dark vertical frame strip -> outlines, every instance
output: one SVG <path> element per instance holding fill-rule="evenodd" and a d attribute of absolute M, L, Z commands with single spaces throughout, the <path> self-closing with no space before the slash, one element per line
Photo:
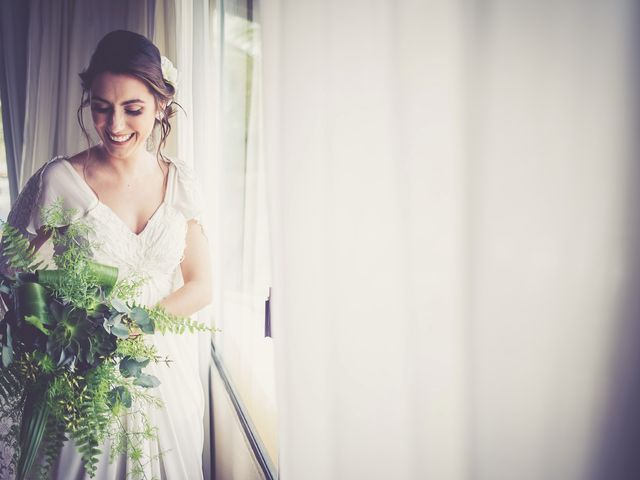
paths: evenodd
<path fill-rule="evenodd" d="M 278 475 L 258 434 L 250 419 L 250 418 L 235 389 L 225 368 L 222 360 L 216 351 L 214 341 L 211 344 L 211 352 L 213 361 L 227 392 L 251 449 L 253 454 L 261 469 L 264 475 L 266 480 L 278 480 Z"/>

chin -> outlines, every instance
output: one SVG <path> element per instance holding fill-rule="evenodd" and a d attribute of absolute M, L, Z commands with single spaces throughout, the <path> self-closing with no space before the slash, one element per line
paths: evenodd
<path fill-rule="evenodd" d="M 121 146 L 115 145 L 108 139 L 103 138 L 102 141 L 103 148 L 113 157 L 120 157 L 125 158 L 136 152 L 143 147 L 139 143 L 135 143 L 127 144 Z"/>

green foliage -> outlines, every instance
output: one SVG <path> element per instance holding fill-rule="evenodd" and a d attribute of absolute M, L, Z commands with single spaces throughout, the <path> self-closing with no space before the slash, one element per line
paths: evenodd
<path fill-rule="evenodd" d="M 9 267 L 17 271 L 24 272 L 33 272 L 44 264 L 38 258 L 37 252 L 26 237 L 16 228 L 2 221 L 2 251 Z"/>
<path fill-rule="evenodd" d="M 194 321 L 192 318 L 175 315 L 168 312 L 160 304 L 153 307 L 144 307 L 155 326 L 156 331 L 163 334 L 166 333 L 175 333 L 182 334 L 186 332 L 193 333 L 197 331 L 203 332 L 205 331 L 212 332 L 217 329 L 208 326 L 203 323 Z"/>
<path fill-rule="evenodd" d="M 26 476 L 38 450 L 42 460 L 38 465 L 40 477 L 45 479 L 67 436 L 74 440 L 89 476 L 95 475 L 101 445 L 106 438 L 112 439 L 110 457 L 126 453 L 133 470 L 129 472 L 134 476 L 144 474 L 144 465 L 151 460 L 142 447 L 145 441 L 155 438 L 156 430 L 149 422 L 146 413 L 150 407 L 162 406 L 154 391 L 161 381 L 144 370 L 152 363 L 169 363 L 169 359 L 160 356 L 155 346 L 144 338 L 146 334 L 209 331 L 214 330 L 189 318 L 172 315 L 159 305 L 153 308 L 135 303 L 146 280 L 140 276 L 117 280 L 117 269 L 93 262 L 92 250 L 98 246 L 94 233 L 88 225 L 73 221 L 75 212 L 64 209 L 60 200 L 42 212 L 43 224 L 55 247 L 54 261 L 58 270 L 42 270 L 35 251 L 17 229 L 4 224 L 2 240 L 5 254 L 10 266 L 17 271 L 15 278 L 0 274 L 0 292 L 10 296 L 9 312 L 0 321 L 0 340 L 2 348 L 2 367 L 0 371 L 0 402 L 14 405 L 13 412 L 23 412 L 21 444 L 26 445 L 19 459 L 19 473 Z M 40 402 L 26 401 L 23 392 L 40 391 Z M 42 443 L 29 433 L 40 431 Z"/>
<path fill-rule="evenodd" d="M 157 428 L 151 424 L 142 405 L 152 405 L 158 408 L 162 407 L 162 403 L 157 398 L 145 393 L 143 388 L 135 387 L 134 396 L 130 407 L 120 415 L 116 417 L 115 426 L 112 437 L 113 441 L 110 456 L 111 461 L 121 454 L 127 454 L 130 461 L 130 474 L 132 478 L 145 478 L 144 468 L 150 461 L 161 456 L 161 453 L 151 458 L 146 457 L 146 453 L 143 448 L 144 442 L 157 438 Z"/>
<path fill-rule="evenodd" d="M 59 419 L 52 415 L 48 417 L 44 438 L 40 448 L 42 457 L 39 463 L 36 473 L 41 480 L 47 480 L 51 469 L 60 455 L 60 450 L 67 439 L 65 425 Z"/>
<path fill-rule="evenodd" d="M 20 480 L 26 478 L 35 462 L 45 434 L 49 416 L 49 411 L 47 402 L 43 400 L 47 386 L 47 379 L 37 384 L 32 385 L 26 388 L 26 396 L 20 432 L 20 456 L 18 461 L 17 478 Z"/>
<path fill-rule="evenodd" d="M 139 296 L 142 286 L 146 283 L 147 279 L 141 275 L 136 276 L 132 276 L 118 280 L 109 297 L 111 299 L 117 298 L 118 299 L 122 299 L 126 301 L 131 301 Z"/>
<path fill-rule="evenodd" d="M 92 257 L 92 250 L 100 245 L 94 239 L 94 232 L 90 225 L 82 222 L 72 222 L 76 212 L 72 209 L 64 209 L 62 199 L 58 199 L 45 209 L 41 213 L 44 230 L 48 233 L 57 253 L 53 259 L 58 270 L 64 271 L 64 275 L 56 276 L 56 281 L 46 285 L 56 297 L 60 298 L 66 303 L 70 303 L 79 309 L 92 310 L 106 298 L 106 293 L 101 289 L 100 272 L 96 271 Z M 64 228 L 58 227 L 64 224 Z"/>
<path fill-rule="evenodd" d="M 142 336 L 135 337 L 129 337 L 124 339 L 120 339 L 117 341 L 116 354 L 121 357 L 144 358 L 150 358 L 157 362 L 160 361 L 156 347 L 143 341 Z"/>
<path fill-rule="evenodd" d="M 45 231 L 51 234 L 56 234 L 55 229 L 61 227 L 73 224 L 73 218 L 77 215 L 77 210 L 72 208 L 68 209 L 64 209 L 64 200 L 60 197 L 53 201 L 51 205 L 43 207 L 40 212 L 41 222 L 45 228 Z M 77 224 L 74 228 L 84 228 L 84 224 Z"/>

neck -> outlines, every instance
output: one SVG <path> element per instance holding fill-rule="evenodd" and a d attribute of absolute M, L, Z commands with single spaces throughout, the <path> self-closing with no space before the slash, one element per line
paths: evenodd
<path fill-rule="evenodd" d="M 136 152 L 130 156 L 121 158 L 110 156 L 101 146 L 97 146 L 97 153 L 98 159 L 119 177 L 136 177 L 149 171 L 156 164 L 156 160 L 148 151 Z"/>

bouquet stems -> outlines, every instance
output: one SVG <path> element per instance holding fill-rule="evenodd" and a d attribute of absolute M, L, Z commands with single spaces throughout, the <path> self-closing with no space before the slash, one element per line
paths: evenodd
<path fill-rule="evenodd" d="M 25 405 L 21 424 L 20 437 L 20 454 L 17 472 L 17 480 L 25 480 L 32 467 L 37 456 L 38 451 L 43 439 L 49 414 L 49 409 L 44 395 L 47 388 L 31 388 L 26 392 Z"/>

